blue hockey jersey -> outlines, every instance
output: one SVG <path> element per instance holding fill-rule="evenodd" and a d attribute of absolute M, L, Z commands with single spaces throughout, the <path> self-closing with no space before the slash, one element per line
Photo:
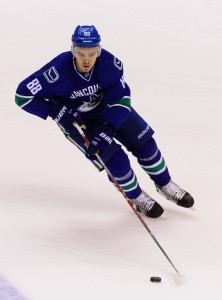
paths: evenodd
<path fill-rule="evenodd" d="M 28 77 L 20 83 L 16 91 L 15 101 L 22 109 L 30 113 L 45 119 L 49 116 L 55 103 L 66 104 L 78 111 L 82 118 L 97 118 L 99 115 L 104 121 L 112 123 L 114 127 L 119 128 L 128 116 L 131 110 L 130 99 L 130 88 L 124 80 L 123 71 L 123 63 L 103 48 L 99 57 L 98 57 L 94 66 L 89 73 L 80 73 L 76 67 L 72 52 L 70 51 L 62 53 L 53 59 L 39 70 Z"/>

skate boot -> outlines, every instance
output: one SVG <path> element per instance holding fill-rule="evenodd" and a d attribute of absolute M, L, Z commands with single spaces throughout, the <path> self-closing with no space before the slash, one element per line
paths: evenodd
<path fill-rule="evenodd" d="M 142 192 L 137 198 L 132 200 L 133 203 L 136 207 L 137 211 L 144 213 L 147 216 L 153 218 L 157 218 L 161 216 L 163 214 L 164 210 L 159 204 L 146 193 L 143 190 Z"/>
<path fill-rule="evenodd" d="M 194 200 L 192 196 L 187 192 L 183 190 L 176 184 L 171 180 L 170 179 L 169 183 L 163 186 L 159 186 L 156 184 L 155 184 L 157 191 L 158 192 L 164 197 L 169 200 L 170 200 L 178 205 L 183 207 L 188 208 L 192 207 L 194 203 Z"/>

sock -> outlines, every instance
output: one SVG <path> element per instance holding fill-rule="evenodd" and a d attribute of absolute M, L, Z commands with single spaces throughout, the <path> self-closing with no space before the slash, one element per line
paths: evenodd
<path fill-rule="evenodd" d="M 146 143 L 146 144 L 141 147 L 132 154 L 136 155 L 138 162 L 140 165 L 144 170 L 156 184 L 161 186 L 165 185 L 169 182 L 171 178 L 166 164 L 164 159 L 153 137 L 151 137 Z"/>
<path fill-rule="evenodd" d="M 140 187 L 136 176 L 130 165 L 130 162 L 125 152 L 120 148 L 120 149 L 107 164 L 107 167 L 126 195 L 129 199 L 134 199 L 138 197 L 141 193 L 142 191 Z M 115 184 L 109 176 L 108 176 L 110 181 L 115 185 Z"/>

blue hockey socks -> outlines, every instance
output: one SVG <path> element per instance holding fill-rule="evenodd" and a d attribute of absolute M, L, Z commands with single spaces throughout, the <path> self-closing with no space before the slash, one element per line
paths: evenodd
<path fill-rule="evenodd" d="M 137 158 L 140 165 L 144 170 L 156 184 L 161 186 L 165 185 L 170 181 L 171 177 L 170 177 L 168 169 L 164 159 L 160 151 L 157 147 L 157 145 L 153 137 L 151 137 L 143 146 L 138 149 L 136 149 L 133 153 Z"/>
<path fill-rule="evenodd" d="M 129 199 L 134 199 L 138 197 L 141 193 L 142 191 L 137 180 L 136 176 L 134 172 L 131 168 L 129 159 L 125 152 L 120 148 L 119 150 L 112 158 L 107 164 L 107 167 Z M 109 176 L 109 180 L 113 183 L 112 179 Z"/>

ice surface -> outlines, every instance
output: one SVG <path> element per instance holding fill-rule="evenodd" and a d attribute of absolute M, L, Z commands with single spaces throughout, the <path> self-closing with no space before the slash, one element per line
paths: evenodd
<path fill-rule="evenodd" d="M 1 114 L 0 199 L 0 274 L 29 300 L 39 300 L 138 299 L 195 299 L 199 297 L 221 299 L 222 239 L 221 203 L 222 103 L 222 39 L 222 2 L 218 0 L 177 0 L 140 0 L 130 3 L 126 1 L 67 1 L 57 2 L 52 0 L 38 1 L 5 1 L 0 11 L 1 45 L 0 50 L 1 72 Z M 131 87 L 133 105 L 155 129 L 155 137 L 168 165 L 174 181 L 194 195 L 196 211 L 186 210 L 166 201 L 157 194 L 151 181 L 131 156 L 132 164 L 142 187 L 164 206 L 168 219 L 146 220 L 149 227 L 183 277 L 183 285 L 177 286 L 174 280 L 175 272 L 153 240 L 145 230 L 123 198 L 106 179 L 105 173 L 98 173 L 70 143 L 66 140 L 51 120 L 44 121 L 22 111 L 14 103 L 14 93 L 19 82 L 58 54 L 69 49 L 72 30 L 79 24 L 95 24 L 102 35 L 102 47 L 112 52 L 124 62 L 126 80 Z M 161 276 L 161 284 L 154 284 L 149 280 L 151 276 Z"/>

